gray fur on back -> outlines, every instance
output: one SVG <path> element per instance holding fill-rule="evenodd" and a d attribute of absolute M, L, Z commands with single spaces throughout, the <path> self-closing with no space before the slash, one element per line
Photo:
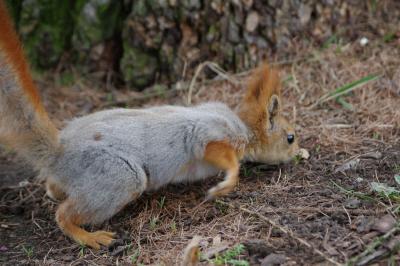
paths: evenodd
<path fill-rule="evenodd" d="M 135 193 L 139 195 L 144 191 L 153 190 L 170 183 L 187 182 L 206 178 L 217 174 L 218 170 L 203 161 L 203 157 L 206 145 L 211 141 L 226 140 L 239 149 L 248 142 L 249 135 L 248 130 L 238 116 L 225 105 L 221 103 L 207 103 L 194 107 L 161 106 L 144 109 L 117 109 L 99 112 L 73 120 L 62 131 L 60 136 L 65 152 L 52 167 L 48 170 L 60 184 L 64 184 L 70 199 L 78 201 L 77 211 L 94 215 L 94 222 L 101 222 L 110 217 L 117 211 L 134 198 Z"/>

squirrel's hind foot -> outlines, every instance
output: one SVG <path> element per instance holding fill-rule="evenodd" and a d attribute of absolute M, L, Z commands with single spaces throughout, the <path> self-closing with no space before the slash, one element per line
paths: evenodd
<path fill-rule="evenodd" d="M 94 249 L 100 249 L 100 245 L 108 246 L 112 243 L 114 239 L 115 233 L 106 231 L 101 231 L 89 232 L 81 228 L 80 225 L 90 222 L 90 218 L 77 214 L 73 212 L 73 204 L 71 200 L 67 200 L 59 206 L 56 215 L 56 219 L 59 226 L 64 233 L 73 239 L 73 240 L 82 245 L 88 246 Z"/>
<path fill-rule="evenodd" d="M 108 247 L 114 240 L 115 233 L 106 231 L 101 231 L 89 232 L 85 231 L 85 234 L 80 234 L 73 237 L 77 242 L 83 245 L 88 246 L 95 249 L 99 249 L 101 244 L 102 245 Z"/>

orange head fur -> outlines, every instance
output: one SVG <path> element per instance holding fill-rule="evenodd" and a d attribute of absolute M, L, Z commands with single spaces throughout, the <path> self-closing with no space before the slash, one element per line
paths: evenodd
<path fill-rule="evenodd" d="M 264 64 L 255 71 L 251 78 L 245 95 L 242 101 L 239 111 L 239 116 L 252 132 L 253 136 L 249 144 L 246 148 L 245 157 L 247 160 L 274 164 L 282 163 L 290 161 L 298 153 L 299 148 L 294 128 L 282 115 L 281 106 L 280 80 L 278 71 L 269 67 L 268 65 Z"/>

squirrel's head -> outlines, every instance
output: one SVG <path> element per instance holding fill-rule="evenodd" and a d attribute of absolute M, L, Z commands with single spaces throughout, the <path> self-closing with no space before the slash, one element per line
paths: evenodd
<path fill-rule="evenodd" d="M 245 159 L 249 161 L 260 162 L 271 164 L 276 164 L 288 162 L 296 156 L 299 152 L 298 139 L 293 126 L 282 116 L 282 108 L 280 88 L 280 80 L 278 71 L 270 68 L 265 64 L 256 70 L 251 77 L 246 93 L 241 103 L 239 111 L 239 115 L 242 120 L 248 127 L 252 133 L 252 137 L 245 151 Z"/>

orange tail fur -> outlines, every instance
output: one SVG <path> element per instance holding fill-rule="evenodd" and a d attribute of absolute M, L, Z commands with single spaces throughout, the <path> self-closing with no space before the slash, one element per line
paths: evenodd
<path fill-rule="evenodd" d="M 0 142 L 10 146 L 15 149 L 18 153 L 27 159 L 35 166 L 39 168 L 44 164 L 48 163 L 50 158 L 59 150 L 58 131 L 51 122 L 42 104 L 36 87 L 31 76 L 28 64 L 24 56 L 21 44 L 8 14 L 4 1 L 0 0 L 0 104 Z"/>

